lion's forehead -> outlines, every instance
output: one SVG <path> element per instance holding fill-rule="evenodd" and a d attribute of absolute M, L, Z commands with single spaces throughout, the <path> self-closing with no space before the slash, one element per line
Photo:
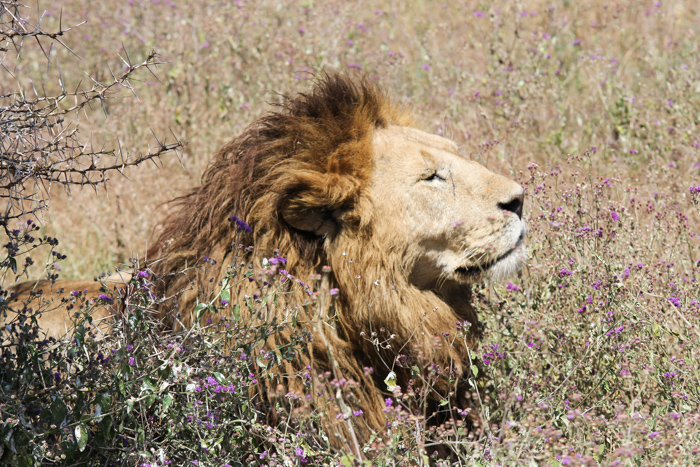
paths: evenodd
<path fill-rule="evenodd" d="M 410 127 L 390 125 L 386 128 L 380 128 L 375 130 L 375 141 L 380 144 L 387 144 L 394 145 L 403 143 L 406 144 L 413 144 L 419 147 L 435 149 L 457 155 L 458 147 L 456 143 L 448 139 L 438 135 L 430 134 L 420 130 Z"/>

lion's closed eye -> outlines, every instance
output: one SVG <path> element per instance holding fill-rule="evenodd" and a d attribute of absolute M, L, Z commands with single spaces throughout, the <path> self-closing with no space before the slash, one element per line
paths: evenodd
<path fill-rule="evenodd" d="M 439 182 L 447 180 L 447 174 L 439 171 L 433 170 L 426 171 L 421 177 L 419 181 L 434 182 Z"/>

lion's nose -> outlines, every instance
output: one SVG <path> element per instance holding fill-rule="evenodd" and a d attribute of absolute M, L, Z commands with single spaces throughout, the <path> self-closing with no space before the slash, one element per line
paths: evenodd
<path fill-rule="evenodd" d="M 524 201 L 524 192 L 521 190 L 519 194 L 516 195 L 506 202 L 501 202 L 497 204 L 499 208 L 516 214 L 521 220 L 522 218 L 523 207 Z"/>

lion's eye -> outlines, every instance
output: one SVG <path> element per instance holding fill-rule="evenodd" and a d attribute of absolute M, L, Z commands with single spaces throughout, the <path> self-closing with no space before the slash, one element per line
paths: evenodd
<path fill-rule="evenodd" d="M 421 180 L 424 181 L 445 181 L 446 177 L 436 171 L 432 171 L 427 173 L 423 176 Z"/>

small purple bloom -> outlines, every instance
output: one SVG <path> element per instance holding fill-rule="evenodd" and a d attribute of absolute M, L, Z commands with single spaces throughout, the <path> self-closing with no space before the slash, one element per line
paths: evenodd
<path fill-rule="evenodd" d="M 238 229 L 239 230 L 248 232 L 252 232 L 252 230 L 248 224 L 234 215 L 229 218 L 230 223 L 235 223 Z"/>
<path fill-rule="evenodd" d="M 102 293 L 98 295 L 98 297 L 99 299 L 104 301 L 107 302 L 113 302 L 113 299 L 108 295 Z"/>

